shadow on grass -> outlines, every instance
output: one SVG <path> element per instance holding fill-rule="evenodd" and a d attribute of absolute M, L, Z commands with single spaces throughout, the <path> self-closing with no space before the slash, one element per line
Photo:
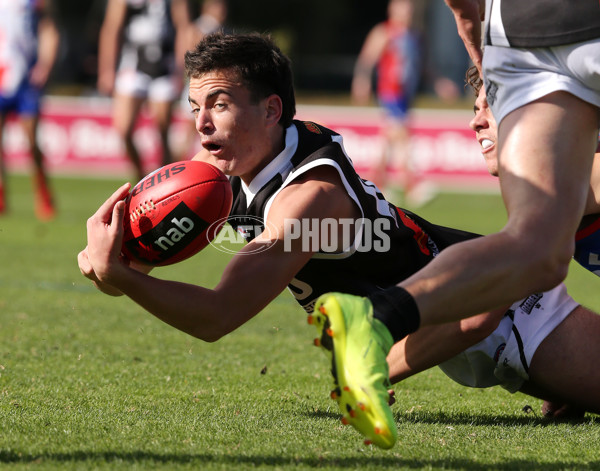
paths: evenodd
<path fill-rule="evenodd" d="M 153 464 L 193 465 L 200 469 L 208 465 L 221 465 L 230 470 L 242 465 L 284 467 L 288 469 L 295 467 L 333 467 L 362 469 L 381 469 L 382 467 L 415 469 L 426 468 L 454 468 L 474 470 L 513 470 L 520 469 L 548 471 L 576 468 L 580 470 L 597 470 L 600 466 L 600 461 L 591 462 L 587 464 L 567 462 L 541 463 L 531 460 L 509 459 L 500 464 L 488 463 L 475 463 L 471 460 L 460 458 L 441 460 L 424 460 L 406 459 L 399 457 L 309 457 L 305 458 L 262 455 L 247 456 L 233 455 L 189 454 L 162 454 L 142 451 L 134 452 L 95 452 L 77 451 L 70 453 L 52 453 L 28 454 L 0 451 L 0 463 L 24 464 L 33 463 L 37 464 L 50 463 L 79 463 L 97 466 L 102 463 L 128 463 L 146 466 Z"/>
<path fill-rule="evenodd" d="M 584 418 L 567 420 L 553 419 L 549 419 L 533 412 L 519 414 L 511 414 L 499 415 L 495 414 L 465 413 L 448 413 L 436 411 L 418 411 L 410 413 L 396 413 L 395 417 L 398 423 L 432 424 L 449 425 L 492 426 L 528 426 L 537 427 L 552 426 L 567 423 L 575 425 L 582 424 L 587 424 L 600 425 L 600 416 L 585 416 Z"/>
<path fill-rule="evenodd" d="M 471 414 L 467 413 L 448 413 L 436 411 L 426 411 L 422 410 L 410 413 L 402 413 L 396 412 L 394 415 L 398 424 L 406 423 L 425 424 L 454 425 L 487 426 L 552 426 L 558 424 L 567 423 L 575 425 L 580 424 L 587 424 L 600 425 L 600 416 L 594 415 L 588 415 L 580 419 L 563 420 L 555 419 L 549 419 L 533 412 L 527 413 L 523 412 L 522 415 L 512 414 L 499 415 L 475 413 Z M 341 415 L 335 410 L 328 411 L 322 410 L 303 411 L 300 415 L 318 419 L 339 419 Z"/>

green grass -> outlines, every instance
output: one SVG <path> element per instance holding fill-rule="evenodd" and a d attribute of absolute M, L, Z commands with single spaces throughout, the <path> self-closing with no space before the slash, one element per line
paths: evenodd
<path fill-rule="evenodd" d="M 76 254 L 85 244 L 85 221 L 121 181 L 55 179 L 60 215 L 53 223 L 38 223 L 33 216 L 29 181 L 21 176 L 11 176 L 11 214 L 0 219 L 0 467 L 4 469 L 99 469 L 103 470 L 158 469 L 220 470 L 349 469 L 409 469 L 532 470 L 599 469 L 600 420 L 590 414 L 580 423 L 549 424 L 539 416 L 540 401 L 519 394 L 511 395 L 500 389 L 474 390 L 456 385 L 435 368 L 397 385 L 395 412 L 399 430 L 399 443 L 389 452 L 365 446 L 355 431 L 341 425 L 334 402 L 327 397 L 331 384 L 324 355 L 312 345 L 313 332 L 306 324 L 305 316 L 288 293 L 283 293 L 264 312 L 229 336 L 213 344 L 202 343 L 162 323 L 125 298 L 111 298 L 96 292 L 77 270 Z M 504 214 L 498 195 L 443 195 L 418 212 L 436 222 L 481 232 L 490 232 L 502 225 Z M 193 259 L 155 272 L 159 276 L 213 286 L 228 258 L 210 247 Z M 573 270 L 568 281 L 574 293 L 588 305 L 600 310 L 600 298 L 588 288 L 597 280 L 580 270 Z M 534 412 L 522 411 L 529 404 Z"/>

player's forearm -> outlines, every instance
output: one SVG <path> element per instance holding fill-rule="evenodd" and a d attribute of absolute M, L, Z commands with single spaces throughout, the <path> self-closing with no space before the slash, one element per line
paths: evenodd
<path fill-rule="evenodd" d="M 43 64 L 49 72 L 54 65 L 58 53 L 60 37 L 54 21 L 48 18 L 43 18 L 40 23 L 39 28 L 38 57 L 38 63 Z"/>
<path fill-rule="evenodd" d="M 460 324 L 456 323 L 424 327 L 395 344 L 388 355 L 387 359 L 389 367 L 390 379 L 392 383 L 397 383 L 413 375 L 437 365 L 458 354 L 466 348 L 464 340 L 460 338 Z"/>
<path fill-rule="evenodd" d="M 205 341 L 212 343 L 233 330 L 230 315 L 238 316 L 243 314 L 243 306 L 235 306 L 237 310 L 232 309 L 234 300 L 228 300 L 215 291 L 202 287 L 184 283 L 159 279 L 139 272 L 124 266 L 123 272 L 111 281 L 111 285 L 118 289 L 154 316 L 166 323 L 188 334 Z"/>
<path fill-rule="evenodd" d="M 116 66 L 119 46 L 118 45 L 118 37 L 119 31 L 111 26 L 107 26 L 101 31 L 99 43 L 98 56 L 98 65 L 99 73 L 108 72 L 114 73 Z"/>
<path fill-rule="evenodd" d="M 190 21 L 187 4 L 185 1 L 177 0 L 179 1 L 173 2 L 171 10 L 176 32 L 175 39 L 175 43 L 176 65 L 178 69 L 183 70 L 184 64 L 184 56 L 186 51 L 195 45 L 191 43 L 190 36 L 191 23 Z"/>
<path fill-rule="evenodd" d="M 506 309 L 500 309 L 490 313 L 482 314 L 457 322 L 423 327 L 394 345 L 388 356 L 388 362 L 390 370 L 390 378 L 393 383 L 401 381 L 415 374 L 430 368 L 446 361 L 481 341 L 492 333 L 497 327 Z"/>

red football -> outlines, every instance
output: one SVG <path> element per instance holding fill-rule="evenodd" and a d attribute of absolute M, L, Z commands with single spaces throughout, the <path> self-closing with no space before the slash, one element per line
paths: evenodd
<path fill-rule="evenodd" d="M 135 185 L 126 199 L 126 210 L 124 218 L 124 238 L 122 251 L 124 255 L 133 260 L 137 260 L 149 265 L 158 266 L 170 265 L 188 258 L 200 251 L 214 238 L 224 224 L 232 205 L 232 190 L 228 179 L 220 170 L 208 163 L 190 160 L 173 163 L 160 168 L 148 175 Z"/>

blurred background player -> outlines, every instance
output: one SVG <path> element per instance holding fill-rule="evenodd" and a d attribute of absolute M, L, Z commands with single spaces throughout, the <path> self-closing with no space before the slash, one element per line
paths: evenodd
<path fill-rule="evenodd" d="M 40 101 L 58 52 L 59 34 L 54 21 L 50 14 L 50 0 L 7 0 L 0 2 L 0 136 L 4 144 L 4 129 L 8 115 L 12 112 L 16 114 L 24 130 L 28 149 L 34 164 L 34 172 L 33 176 L 36 202 L 36 215 L 42 220 L 51 219 L 56 213 L 44 165 L 44 157 L 37 141 L 37 132 L 40 113 Z M 0 145 L 0 213 L 7 211 L 6 190 L 6 174 L 3 145 Z"/>
<path fill-rule="evenodd" d="M 98 88 L 100 92 L 113 95 L 113 124 L 124 142 L 126 153 L 135 169 L 136 177 L 140 180 L 146 173 L 139 152 L 134 143 L 133 132 L 137 117 L 144 102 L 148 101 L 152 116 L 158 128 L 162 155 L 162 165 L 170 163 L 172 159 L 168 136 L 172 115 L 173 104 L 180 94 L 183 83 L 183 56 L 187 46 L 190 24 L 187 0 L 109 0 L 100 33 L 98 65 Z"/>
<path fill-rule="evenodd" d="M 227 0 L 205 0 L 201 2 L 200 14 L 191 24 L 189 30 L 188 47 L 191 49 L 207 35 L 216 32 L 226 32 L 225 24 L 228 13 L 228 7 Z M 193 157 L 198 150 L 193 146 L 198 134 L 195 128 L 193 115 L 189 112 L 188 91 L 186 86 L 183 90 L 181 98 L 181 107 L 185 116 L 189 116 L 189 125 L 185 126 L 180 150 L 178 153 L 178 160 L 184 160 Z"/>
<path fill-rule="evenodd" d="M 400 181 L 408 201 L 417 204 L 424 202 L 425 195 L 418 196 L 419 178 L 413 171 L 410 160 L 410 138 L 408 122 L 410 108 L 417 92 L 421 75 L 422 63 L 422 50 L 419 37 L 412 26 L 414 11 L 413 0 L 390 0 L 388 4 L 387 20 L 378 24 L 368 33 L 356 63 L 351 91 L 353 100 L 358 104 L 365 105 L 369 103 L 372 95 L 372 73 L 376 69 L 377 84 L 376 88 L 377 98 L 385 112 L 383 153 L 375 166 L 371 179 L 382 191 L 389 183 L 388 173 L 394 166 L 399 172 Z"/>
<path fill-rule="evenodd" d="M 215 32 L 222 31 L 224 28 L 228 12 L 227 0 L 202 0 L 201 14 L 192 22 L 191 33 L 192 36 L 191 41 L 192 47 L 207 35 Z"/>

